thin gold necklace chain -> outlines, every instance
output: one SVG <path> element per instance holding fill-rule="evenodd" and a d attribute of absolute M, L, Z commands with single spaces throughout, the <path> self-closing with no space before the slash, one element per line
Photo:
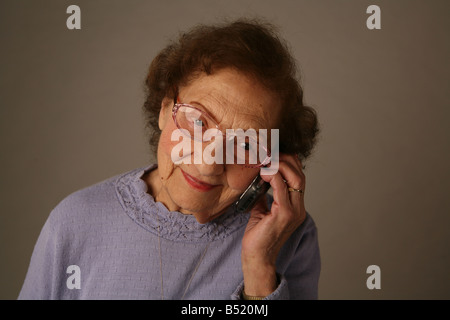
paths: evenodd
<path fill-rule="evenodd" d="M 162 266 L 161 242 L 160 237 L 160 228 L 161 224 L 158 215 L 155 216 L 157 216 L 158 224 L 158 244 L 159 250 L 160 270 L 161 296 L 161 300 L 165 300 L 164 295 L 163 275 Z M 181 300 L 184 300 L 184 298 L 196 273 L 209 247 L 210 243 L 211 242 L 208 242 L 193 272 L 185 289 L 182 297 Z M 217 223 L 214 231 L 217 229 L 218 225 Z"/>

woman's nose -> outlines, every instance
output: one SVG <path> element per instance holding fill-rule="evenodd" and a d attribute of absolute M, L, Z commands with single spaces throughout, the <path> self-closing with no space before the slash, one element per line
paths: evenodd
<path fill-rule="evenodd" d="M 204 176 L 214 176 L 221 175 L 224 171 L 224 165 L 222 164 L 217 164 L 215 163 L 211 164 L 207 164 L 203 162 L 204 163 L 199 164 L 195 164 L 196 167 L 199 173 Z"/>
<path fill-rule="evenodd" d="M 207 176 L 214 175 L 219 175 L 223 173 L 224 169 L 223 141 L 219 140 L 215 141 L 216 140 L 209 142 L 194 142 L 194 146 L 192 156 L 192 162 L 196 167 L 200 174 Z"/>

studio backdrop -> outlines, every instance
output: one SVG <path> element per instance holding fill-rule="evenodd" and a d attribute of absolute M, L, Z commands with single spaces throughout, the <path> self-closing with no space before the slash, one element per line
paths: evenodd
<path fill-rule="evenodd" d="M 201 23 L 214 23 L 242 17 L 264 19 L 276 25 L 297 61 L 306 103 L 317 111 L 321 129 L 317 146 L 305 165 L 306 185 L 305 203 L 318 228 L 322 267 L 319 288 L 319 299 L 450 299 L 450 196 L 449 144 L 450 130 L 450 44 L 448 35 L 450 2 L 445 0 L 345 0 L 289 1 L 285 0 L 239 1 L 212 1 L 208 0 L 156 1 L 130 0 L 63 1 L 1 0 L 0 5 L 0 169 L 0 299 L 16 299 L 22 286 L 36 239 L 51 210 L 64 198 L 73 192 L 119 174 L 156 161 L 150 149 L 142 109 L 144 98 L 144 81 L 150 63 L 157 53 L 181 32 Z"/>

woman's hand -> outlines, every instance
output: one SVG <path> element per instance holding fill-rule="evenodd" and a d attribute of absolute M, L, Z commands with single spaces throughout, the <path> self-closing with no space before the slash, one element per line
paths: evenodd
<path fill-rule="evenodd" d="M 304 202 L 305 182 L 305 177 L 302 170 L 302 164 L 296 155 L 280 154 L 279 171 L 273 175 L 261 175 L 262 179 L 270 183 L 273 190 L 273 201 L 270 212 L 266 205 L 266 197 L 262 198 L 251 211 L 249 219 L 242 242 L 241 260 L 244 277 L 244 289 L 246 294 L 250 296 L 267 296 L 277 288 L 276 269 L 275 263 L 281 248 L 286 241 L 305 219 L 306 213 Z M 289 187 L 302 191 L 288 191 Z"/>

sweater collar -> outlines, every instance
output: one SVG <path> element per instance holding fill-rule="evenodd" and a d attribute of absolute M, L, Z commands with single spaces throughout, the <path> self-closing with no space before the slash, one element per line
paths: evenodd
<path fill-rule="evenodd" d="M 147 193 L 148 189 L 145 181 L 141 179 L 145 172 L 156 168 L 158 164 L 151 164 L 151 165 L 130 171 L 118 177 L 115 183 L 117 195 L 122 206 L 129 217 L 143 228 L 152 233 L 158 235 L 158 226 L 160 237 L 171 241 L 192 242 L 207 242 L 224 239 L 247 224 L 249 218 L 249 214 L 239 214 L 231 207 L 223 214 L 212 221 L 204 224 L 200 224 L 193 215 L 189 215 L 183 214 L 177 211 L 170 211 L 160 202 L 156 202 L 153 197 Z"/>

